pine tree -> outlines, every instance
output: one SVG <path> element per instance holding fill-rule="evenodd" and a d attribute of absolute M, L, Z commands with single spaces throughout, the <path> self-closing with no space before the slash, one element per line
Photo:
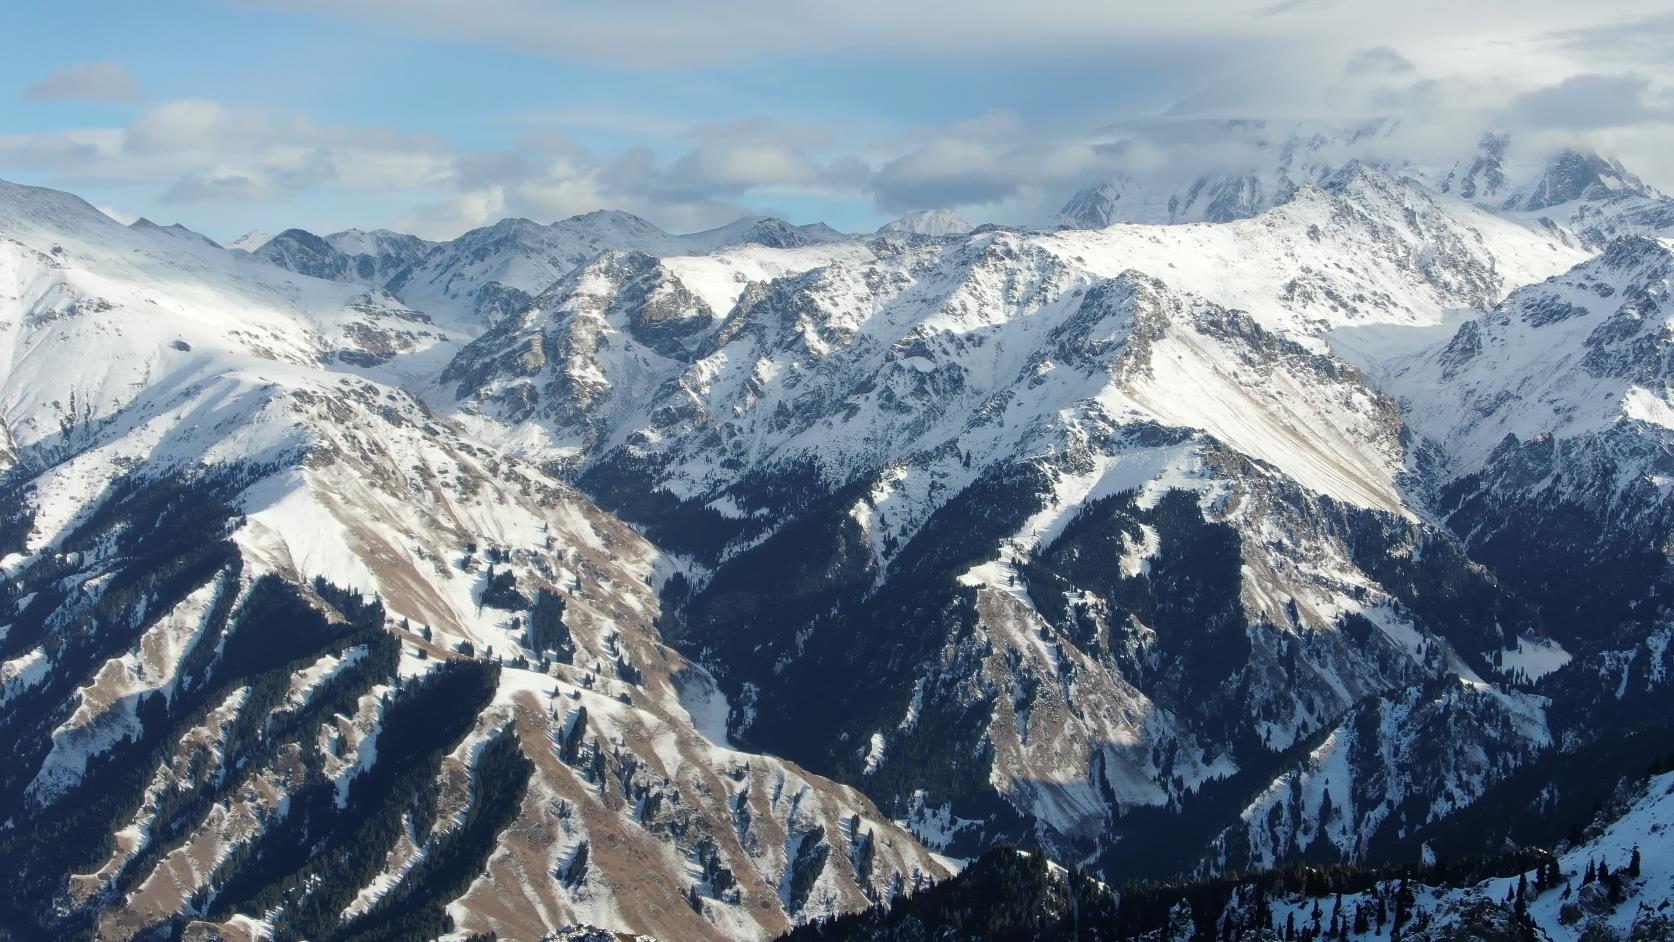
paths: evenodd
<path fill-rule="evenodd" d="M 1627 870 L 1628 877 L 1637 879 L 1641 874 L 1641 866 L 1642 862 L 1639 848 L 1636 844 L 1632 849 L 1630 860 Z"/>

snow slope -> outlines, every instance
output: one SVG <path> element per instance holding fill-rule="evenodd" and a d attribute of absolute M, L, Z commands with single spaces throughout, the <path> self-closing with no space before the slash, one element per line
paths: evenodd
<path fill-rule="evenodd" d="M 531 938 L 579 921 L 680 938 L 762 938 L 943 872 L 939 864 L 859 794 L 777 760 L 732 750 L 705 737 L 681 700 L 676 680 L 687 668 L 656 630 L 659 552 L 549 473 L 497 453 L 431 413 L 398 382 L 452 335 L 382 291 L 312 278 L 170 233 L 122 227 L 69 195 L 0 183 L 0 413 L 8 444 L 6 573 L 19 585 L 84 585 L 64 596 L 6 596 L 0 638 L 45 632 L 49 643 L 4 660 L 4 699 L 37 694 L 56 670 L 81 670 L 80 642 L 52 635 L 95 616 L 103 587 L 154 576 L 118 552 L 79 549 L 88 527 L 147 528 L 120 515 L 128 496 L 160 482 L 215 482 L 236 566 L 162 612 L 132 611 L 133 624 L 106 626 L 135 638 L 70 686 L 39 726 L 12 742 L 41 764 L 16 799 L 40 808 L 74 792 L 89 767 L 143 727 L 137 718 L 155 693 L 171 698 L 218 601 L 230 592 L 233 611 L 270 574 L 311 595 L 318 579 L 381 600 L 382 625 L 403 653 L 385 688 L 403 685 L 463 650 L 510 658 L 490 708 L 473 720 L 477 745 L 508 722 L 539 768 L 509 837 L 487 864 L 486 883 L 453 904 L 456 922 Z M 216 867 L 275 824 L 300 784 L 281 764 L 248 766 L 254 784 L 196 825 L 185 845 L 153 844 L 148 816 L 172 812 L 162 795 L 204 783 L 191 752 L 223 735 L 212 716 L 178 744 L 106 860 L 72 885 L 59 919 L 84 916 L 135 930 L 182 912 Z M 489 573 L 497 569 L 526 594 L 556 592 L 573 647 L 565 663 L 549 666 L 523 647 L 522 612 L 488 599 Z M 324 760 L 345 780 L 377 764 L 378 697 L 368 693 L 365 711 L 324 723 L 318 740 L 355 739 L 357 754 Z M 600 759 L 583 771 L 553 755 L 557 706 L 588 709 L 582 746 Z M 356 657 L 327 653 L 295 668 L 287 701 L 295 711 Z M 469 803 L 470 746 L 439 771 L 443 802 Z M 591 842 L 593 863 L 559 880 L 553 853 Z M 721 834 L 700 850 L 711 872 L 737 876 L 725 887 L 690 872 L 701 837 Z M 368 903 L 400 882 L 404 864 L 365 888 Z M 547 816 L 557 800 L 576 807 L 576 817 L 557 826 Z M 276 915 L 253 911 L 234 920 L 247 931 Z M 237 698 L 225 703 L 226 730 L 239 729 Z M 510 871 L 527 896 L 506 895 Z M 72 651 L 60 668 L 46 650 Z M 118 873 L 129 891 L 107 896 Z M 422 854 L 422 840 L 392 854 Z M 642 796 L 661 795 L 660 813 Z"/>

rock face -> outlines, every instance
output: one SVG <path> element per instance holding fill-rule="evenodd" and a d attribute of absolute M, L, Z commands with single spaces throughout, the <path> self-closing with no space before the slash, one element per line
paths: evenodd
<path fill-rule="evenodd" d="M 323 237 L 298 229 L 288 229 L 249 250 L 256 258 L 295 272 L 324 280 L 380 287 L 400 273 L 423 260 L 436 245 L 416 237 L 384 230 L 370 231 L 350 230 Z"/>
<path fill-rule="evenodd" d="M 1369 368 L 1385 369 L 1355 335 L 1387 325 L 1440 326 L 1448 308 L 1490 303 L 1545 237 L 1471 215 L 1468 229 L 1415 185 L 1356 164 L 1266 216 L 1225 227 L 1039 235 L 992 231 L 952 243 L 875 242 L 869 255 L 737 290 L 733 301 L 677 301 L 686 317 L 651 316 L 711 277 L 640 256 L 600 256 L 467 348 L 443 376 L 440 401 L 471 426 L 502 427 L 694 566 L 669 588 L 677 641 L 715 671 L 733 701 L 732 734 L 864 786 L 929 840 L 964 853 L 1025 832 L 1060 854 L 1119 871 L 1138 858 L 1241 867 L 1313 853 L 1355 859 L 1473 800 L 1551 742 L 1541 699 L 1491 689 L 1504 648 L 1547 636 L 1420 501 L 1446 468 L 1363 371 L 1332 351 L 1333 339 Z M 1289 783 L 1333 790 L 1345 822 L 1275 833 L 1267 824 L 1282 802 L 1231 800 Z M 1319 785 L 1322 742 L 1358 758 L 1332 785 Z M 1449 723 L 1459 747 L 1437 755 L 1416 729 Z M 1359 259 L 1352 275 L 1325 274 L 1321 251 Z M 678 322 L 678 346 L 644 326 Z M 1262 270 L 1259 284 L 1210 268 Z"/>
<path fill-rule="evenodd" d="M 1063 206 L 1058 215 L 1059 222 L 1070 228 L 1094 229 L 1102 228 L 1123 220 L 1119 206 L 1123 193 L 1123 186 L 1114 182 L 1106 182 L 1079 191 Z"/>
<path fill-rule="evenodd" d="M 681 236 L 624 213 L 501 222 L 437 245 L 385 232 L 285 233 L 244 254 L 162 226 L 122 227 L 69 195 L 0 184 L 0 851 L 24 864 L 0 920 L 49 936 L 434 937 L 447 929 L 533 939 L 575 925 L 671 938 L 761 938 L 895 896 L 949 872 L 931 850 L 967 857 L 1015 840 L 1118 881 L 1316 863 L 1371 864 L 1558 843 L 1648 757 L 1674 749 L 1671 692 L 1669 250 L 1656 236 L 1662 199 L 1609 161 L 1559 156 L 1532 175 L 1501 137 L 1446 172 L 1354 152 L 1389 145 L 1385 126 L 1341 134 L 1205 124 L 1189 134 L 1235 134 L 1268 168 L 1167 186 L 1138 178 L 1092 192 L 1052 232 L 957 225 L 939 212 L 862 238 L 761 217 Z M 1500 932 L 1503 912 L 1459 909 L 1460 932 Z"/>

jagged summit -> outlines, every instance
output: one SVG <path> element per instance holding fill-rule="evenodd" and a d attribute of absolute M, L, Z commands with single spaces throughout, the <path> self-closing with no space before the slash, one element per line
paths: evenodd
<path fill-rule="evenodd" d="M 0 744 L 0 841 L 17 891 L 0 900 L 0 925 L 63 938 L 100 925 L 114 938 L 184 927 L 224 936 L 255 923 L 301 938 L 420 925 L 535 939 L 572 923 L 602 923 L 667 939 L 767 939 L 795 922 L 861 907 L 949 871 L 861 793 L 772 757 L 733 749 L 713 718 L 728 707 L 707 674 L 666 645 L 655 623 L 669 560 L 639 535 L 541 467 L 497 452 L 421 402 L 400 379 L 460 338 L 378 289 L 300 274 L 193 241 L 94 220 L 74 198 L 0 185 L 0 273 L 18 289 L 0 300 Z M 294 229 L 279 245 L 318 251 L 328 240 Z"/>
<path fill-rule="evenodd" d="M 1491 311 L 1462 325 L 1452 338 L 1420 360 L 1403 366 L 1395 385 L 1409 401 L 1408 412 L 1415 426 L 1439 441 L 1471 471 L 1481 466 L 1508 436 L 1523 442 L 1547 433 L 1560 439 L 1583 438 L 1626 421 L 1663 440 L 1674 434 L 1674 372 L 1666 363 L 1672 343 L 1667 332 L 1674 323 L 1674 254 L 1664 242 L 1642 236 L 1622 236 L 1609 243 L 1600 255 L 1544 282 L 1519 288 Z"/>
<path fill-rule="evenodd" d="M 1112 131 L 1111 153 L 1144 155 L 1134 163 L 1149 167 L 1161 160 L 1162 166 L 1096 183 L 1074 194 L 1054 219 L 1059 226 L 1099 229 L 1117 222 L 1153 223 L 1224 222 L 1254 216 L 1291 200 L 1304 186 L 1321 183 L 1352 161 L 1399 176 L 1412 176 L 1439 192 L 1476 203 L 1531 227 L 1560 226 L 1576 244 L 1596 250 L 1616 235 L 1633 232 L 1674 232 L 1674 200 L 1650 187 L 1614 159 L 1573 147 L 1548 151 L 1523 148 L 1507 132 L 1484 133 L 1464 158 L 1439 160 L 1432 154 L 1402 155 L 1402 127 L 1386 120 L 1348 128 L 1233 121 L 1182 121 L 1123 126 Z"/>
<path fill-rule="evenodd" d="M 1118 182 L 1109 181 L 1086 188 L 1074 194 L 1056 216 L 1060 224 L 1073 228 L 1098 229 L 1121 220 L 1118 206 L 1124 189 Z"/>

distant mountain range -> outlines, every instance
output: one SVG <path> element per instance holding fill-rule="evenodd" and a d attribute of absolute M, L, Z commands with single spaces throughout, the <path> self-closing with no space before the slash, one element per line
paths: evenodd
<path fill-rule="evenodd" d="M 225 248 L 181 227 L 117 223 L 68 193 L 0 183 L 0 847 L 16 871 L 0 909 L 2 938 L 536 939 L 581 925 L 663 939 L 771 939 L 801 926 L 823 938 L 921 938 L 904 921 L 964 892 L 1120 908 L 1105 887 L 1164 879 L 1214 903 L 1119 925 L 1173 939 L 1224 921 L 1283 934 L 1289 914 L 1311 927 L 1311 896 L 1226 875 L 1335 866 L 1351 913 L 1393 903 L 1392 866 L 1435 887 L 1425 931 L 1630 932 L 1671 903 L 1654 764 L 1674 749 L 1674 378 L 1674 202 L 1607 157 L 1567 150 L 1527 162 L 1496 134 L 1451 161 L 1399 159 L 1388 125 L 1339 132 L 1241 122 L 1156 130 L 1259 160 L 1094 181 L 1047 228 L 976 227 L 948 210 L 914 213 L 864 236 L 761 217 L 681 236 L 619 211 L 543 223 L 511 218 L 440 243 L 382 230 L 247 236 Z M 1505 884 L 1550 850 L 1568 873 L 1638 842 L 1647 875 L 1574 911 L 1554 892 L 1506 901 Z M 967 875 L 891 916 L 886 905 L 982 859 Z M 1433 868 L 1488 854 L 1511 876 Z M 1059 908 L 1018 930 L 1063 939 Z"/>

